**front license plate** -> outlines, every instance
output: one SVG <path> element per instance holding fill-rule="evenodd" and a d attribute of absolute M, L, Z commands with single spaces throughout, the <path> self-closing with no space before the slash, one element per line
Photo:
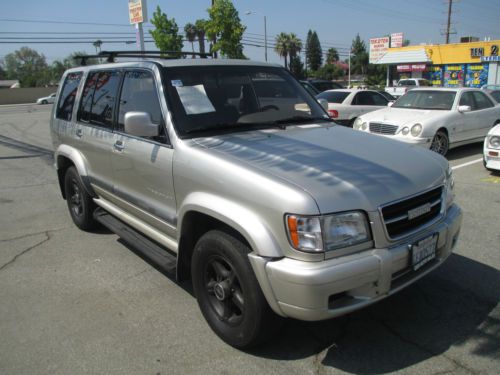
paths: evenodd
<path fill-rule="evenodd" d="M 411 250 L 413 270 L 417 270 L 430 261 L 435 258 L 436 254 L 436 249 L 438 237 L 439 235 L 435 234 L 424 239 L 413 245 Z"/>

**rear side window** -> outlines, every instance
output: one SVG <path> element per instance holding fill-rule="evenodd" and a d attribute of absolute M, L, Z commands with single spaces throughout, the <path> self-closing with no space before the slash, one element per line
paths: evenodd
<path fill-rule="evenodd" d="M 59 97 L 59 101 L 57 105 L 56 118 L 69 121 L 71 120 L 73 108 L 76 97 L 77 90 L 82 77 L 82 72 L 76 72 L 72 73 L 69 73 L 66 77 Z"/>
<path fill-rule="evenodd" d="M 494 105 L 490 99 L 483 93 L 478 91 L 474 91 L 473 94 L 477 107 L 478 110 L 489 108 L 494 106 Z"/>
<path fill-rule="evenodd" d="M 330 103 L 342 103 L 347 97 L 350 93 L 351 92 L 335 91 L 326 91 L 321 93 L 316 96 L 319 99 L 325 99 Z"/>
<path fill-rule="evenodd" d="M 80 110 L 79 120 L 108 128 L 112 128 L 114 106 L 120 81 L 120 73 L 117 71 L 107 71 L 95 72 L 90 73 L 84 88 Z"/>

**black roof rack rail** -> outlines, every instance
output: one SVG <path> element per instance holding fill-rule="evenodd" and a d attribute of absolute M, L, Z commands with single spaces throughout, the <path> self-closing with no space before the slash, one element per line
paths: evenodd
<path fill-rule="evenodd" d="M 105 58 L 108 63 L 115 62 L 116 57 L 150 57 L 164 59 L 177 59 L 183 56 L 198 56 L 204 58 L 213 57 L 213 55 L 209 53 L 190 52 L 178 51 L 132 51 L 102 51 L 96 55 L 80 55 L 74 56 L 74 59 L 81 59 L 81 65 L 84 66 L 87 64 L 87 60 L 91 58 Z"/>

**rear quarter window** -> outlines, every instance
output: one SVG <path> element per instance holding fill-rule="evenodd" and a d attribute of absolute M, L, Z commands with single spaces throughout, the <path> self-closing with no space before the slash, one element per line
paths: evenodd
<path fill-rule="evenodd" d="M 72 114 L 78 88 L 80 82 L 83 74 L 82 72 L 74 72 L 67 75 L 64 81 L 63 87 L 60 94 L 56 112 L 56 118 L 68 121 L 70 121 L 72 117 Z"/>

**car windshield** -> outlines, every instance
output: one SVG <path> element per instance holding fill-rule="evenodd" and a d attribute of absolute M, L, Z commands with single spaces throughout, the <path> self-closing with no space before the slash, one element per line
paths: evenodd
<path fill-rule="evenodd" d="M 321 93 L 316 96 L 316 98 L 321 99 L 325 99 L 330 103 L 342 103 L 347 97 L 350 93 L 351 92 L 339 91 L 327 91 Z"/>
<path fill-rule="evenodd" d="M 450 110 L 452 107 L 455 99 L 456 93 L 455 91 L 420 90 L 419 90 L 413 90 L 408 92 L 397 100 L 392 107 L 395 108 L 418 109 L 441 110 Z"/>
<path fill-rule="evenodd" d="M 292 124 L 304 124 L 320 121 L 330 121 L 328 116 L 315 99 L 308 94 L 298 81 L 283 68 L 249 66 L 188 66 L 190 67 L 165 68 L 167 97 L 172 113 L 175 129 L 182 138 L 208 135 L 208 133 L 233 132 L 276 127 L 282 128 Z"/>

